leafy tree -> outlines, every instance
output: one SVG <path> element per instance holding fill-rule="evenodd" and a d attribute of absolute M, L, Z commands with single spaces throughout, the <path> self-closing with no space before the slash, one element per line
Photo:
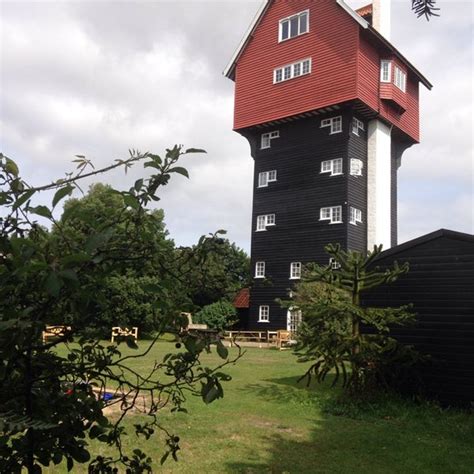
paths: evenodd
<path fill-rule="evenodd" d="M 237 322 L 237 313 L 235 307 L 229 302 L 225 300 L 222 300 L 215 303 L 208 305 L 203 308 L 195 315 L 194 320 L 198 323 L 207 324 L 209 328 L 220 330 L 227 329 Z"/>
<path fill-rule="evenodd" d="M 224 299 L 230 302 L 239 289 L 250 284 L 250 259 L 245 252 L 227 239 L 220 239 L 211 254 L 207 254 L 206 259 L 202 260 L 202 254 L 197 253 L 195 247 L 177 249 L 179 265 L 184 271 L 184 283 L 192 306 L 188 308 L 192 312 L 196 307 L 200 308 Z M 197 244 L 202 246 L 202 241 Z"/>
<path fill-rule="evenodd" d="M 431 16 L 440 16 L 436 12 L 440 10 L 436 6 L 436 0 L 412 0 L 412 9 L 418 17 L 425 16 L 426 19 L 429 20 Z"/>
<path fill-rule="evenodd" d="M 220 370 L 228 361 L 213 369 L 200 365 L 200 354 L 216 341 L 219 355 L 226 359 L 228 350 L 217 340 L 184 333 L 177 352 L 171 353 L 155 363 L 151 372 L 144 374 L 135 371 L 129 362 L 148 353 L 156 342 L 160 334 L 155 337 L 144 351 L 139 351 L 132 339 L 126 339 L 127 344 L 138 351 L 133 355 L 123 355 L 120 346 L 89 338 L 81 326 L 77 325 L 57 339 L 42 342 L 42 332 L 52 316 L 67 315 L 74 322 L 91 320 L 97 309 L 96 289 L 126 268 L 136 269 L 147 264 L 151 249 L 155 250 L 154 222 L 150 225 L 149 203 L 159 200 L 157 193 L 176 174 L 187 175 L 186 169 L 176 165 L 182 155 L 201 151 L 195 149 L 183 150 L 176 145 L 163 156 L 132 151 L 128 159 L 118 161 L 105 169 L 89 171 L 91 164 L 84 156 L 77 156 L 77 170 L 64 178 L 43 186 L 33 187 L 22 179 L 16 162 L 0 154 L 0 327 L 0 464 L 2 472 L 19 473 L 25 467 L 29 473 L 41 473 L 41 467 L 66 462 L 68 470 L 74 469 L 74 464 L 90 462 L 89 472 L 111 472 L 114 464 L 120 463 L 127 472 L 150 472 L 150 458 L 137 449 L 130 454 L 124 452 L 122 439 L 126 432 L 122 422 L 133 407 L 139 395 L 148 397 L 147 412 L 135 426 L 135 435 L 149 438 L 157 429 L 165 432 L 167 449 L 162 461 L 170 454 L 176 459 L 180 439 L 159 423 L 158 412 L 165 406 L 181 411 L 187 395 L 200 395 L 206 404 L 223 396 L 222 383 L 230 378 Z M 140 162 L 152 174 L 140 179 L 127 191 L 115 191 L 120 210 L 113 221 L 96 222 L 97 217 L 83 217 L 84 229 L 81 238 L 73 238 L 67 228 L 70 219 L 76 219 L 78 214 L 66 212 L 58 222 L 51 211 L 64 198 L 71 195 L 80 179 L 119 167 L 128 168 Z M 167 280 L 161 279 L 158 285 L 143 284 L 142 289 L 159 295 L 160 304 L 152 303 L 153 315 L 161 319 L 161 327 L 172 327 L 177 332 L 182 332 L 177 316 L 168 303 L 168 289 L 174 277 L 171 273 Z M 121 412 L 117 420 L 104 415 L 104 392 L 115 387 Z M 116 448 L 116 456 L 91 458 L 88 437 Z M 40 192 L 54 190 L 51 206 L 32 204 Z M 216 234 L 204 239 L 195 252 L 205 254 L 220 237 Z M 54 226 L 53 237 L 34 220 L 40 215 Z M 123 239 L 124 230 L 130 238 Z"/>
<path fill-rule="evenodd" d="M 293 300 L 285 305 L 296 307 L 302 310 L 303 322 L 298 333 L 298 344 L 296 350 L 300 362 L 312 362 L 305 375 L 309 383 L 313 375 L 319 381 L 323 381 L 330 371 L 335 371 L 334 386 L 342 376 L 343 386 L 351 393 L 362 393 L 374 384 L 387 383 L 387 365 L 395 360 L 406 359 L 416 354 L 409 348 L 399 346 L 395 340 L 389 336 L 391 326 L 409 324 L 413 322 L 415 317 L 406 306 L 395 308 L 379 308 L 365 307 L 361 305 L 361 296 L 379 285 L 391 283 L 408 271 L 408 263 L 401 266 L 395 263 L 393 268 L 381 271 L 372 264 L 383 248 L 375 246 L 373 251 L 366 255 L 353 251 L 342 251 L 339 245 L 328 245 L 325 250 L 339 265 L 340 269 L 335 269 L 330 266 L 308 265 L 302 282 L 298 287 Z M 367 327 L 367 331 L 361 332 L 361 325 Z"/>

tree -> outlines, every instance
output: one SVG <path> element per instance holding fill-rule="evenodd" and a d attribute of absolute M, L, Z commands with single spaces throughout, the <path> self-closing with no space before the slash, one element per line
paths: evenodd
<path fill-rule="evenodd" d="M 208 253 L 204 261 L 201 254 L 197 252 L 195 247 L 177 249 L 179 267 L 183 269 L 184 283 L 192 306 L 188 309 L 192 311 L 224 299 L 230 302 L 237 292 L 250 284 L 250 259 L 245 252 L 227 239 L 220 239 L 211 254 Z M 202 245 L 201 241 L 198 245 Z"/>
<path fill-rule="evenodd" d="M 195 315 L 194 320 L 198 323 L 207 324 L 209 328 L 221 331 L 222 330 L 227 329 L 237 322 L 237 313 L 235 307 L 229 302 L 225 300 L 222 300 L 215 303 L 208 305 L 203 308 Z"/>
<path fill-rule="evenodd" d="M 77 156 L 77 170 L 50 184 L 33 187 L 22 179 L 17 164 L 0 153 L 0 326 L 0 462 L 2 472 L 19 473 L 25 467 L 29 473 L 41 472 L 41 466 L 66 462 L 69 471 L 78 463 L 90 462 L 89 472 L 112 472 L 112 467 L 119 462 L 129 472 L 150 472 L 150 459 L 138 449 L 129 455 L 123 451 L 122 439 L 126 434 L 122 423 L 140 394 L 148 398 L 148 409 L 144 421 L 135 424 L 135 435 L 149 438 L 157 429 L 167 433 L 166 450 L 162 462 L 169 455 L 176 459 L 180 439 L 160 425 L 158 411 L 168 405 L 173 411 L 182 410 L 187 394 L 201 396 L 206 404 L 223 396 L 222 382 L 231 379 L 220 370 L 227 364 L 227 350 L 219 340 L 184 333 L 177 346 L 180 350 L 156 361 L 151 373 L 142 374 L 134 370 L 128 362 L 149 352 L 159 337 L 159 332 L 145 350 L 140 352 L 131 338 L 124 341 L 138 352 L 134 355 L 123 355 L 120 346 L 91 339 L 81 326 L 75 326 L 55 340 L 42 343 L 42 332 L 53 315 L 66 314 L 74 321 L 89 320 L 97 308 L 96 288 L 121 269 L 145 266 L 155 241 L 148 206 L 159 199 L 157 192 L 176 174 L 187 175 L 187 171 L 176 164 L 182 155 L 202 151 L 175 146 L 162 157 L 149 153 L 130 152 L 130 157 L 101 170 L 89 171 L 91 164 L 84 156 Z M 84 217 L 83 240 L 72 237 L 66 226 L 78 215 L 66 212 L 58 222 L 54 217 L 52 210 L 64 198 L 71 195 L 80 179 L 121 167 L 127 169 L 140 162 L 152 175 L 138 179 L 128 191 L 114 191 L 119 211 L 112 221 L 98 222 L 92 217 Z M 143 285 L 142 290 L 159 294 L 161 304 L 152 304 L 162 327 L 171 327 L 178 333 L 182 333 L 181 321 L 177 314 L 162 310 L 167 305 L 169 285 L 174 277 L 171 273 L 167 280 L 160 280 L 158 285 Z M 108 419 L 103 412 L 105 391 L 112 386 L 116 391 L 121 412 L 118 419 Z M 225 360 L 215 369 L 201 366 L 199 358 L 203 350 L 210 350 L 210 342 L 218 343 L 218 354 Z M 116 456 L 91 458 L 87 438 L 95 439 L 116 448 Z M 221 238 L 216 234 L 203 239 L 196 252 L 204 254 Z M 54 190 L 51 206 L 32 204 L 40 192 Z M 35 219 L 39 215 L 54 226 L 54 239 Z M 131 239 L 123 242 L 124 230 Z M 57 350 L 60 343 L 64 350 Z"/>
<path fill-rule="evenodd" d="M 436 0 L 412 0 L 412 9 L 418 18 L 424 16 L 428 20 L 433 16 L 440 16 L 436 12 L 440 10 L 436 6 Z"/>
<path fill-rule="evenodd" d="M 362 393 L 374 385 L 387 382 L 386 364 L 398 358 L 407 358 L 408 353 L 415 355 L 412 349 L 400 346 L 389 335 L 391 326 L 409 324 L 415 320 L 407 305 L 397 308 L 378 308 L 364 307 L 361 303 L 361 296 L 377 286 L 393 282 L 408 271 L 408 264 L 399 266 L 396 262 L 392 268 L 381 271 L 372 264 L 383 248 L 375 246 L 373 251 L 366 255 L 353 251 L 343 252 L 339 245 L 328 245 L 325 250 L 338 265 L 338 270 L 330 266 L 308 265 L 303 281 L 298 287 L 293 301 L 285 303 L 287 306 L 298 307 L 303 313 L 303 323 L 298 333 L 298 343 L 296 350 L 300 362 L 313 362 L 303 377 L 310 381 L 313 375 L 319 381 L 324 380 L 331 370 L 335 372 L 334 386 L 342 376 L 343 387 L 351 394 Z M 368 329 L 362 333 L 361 325 Z"/>

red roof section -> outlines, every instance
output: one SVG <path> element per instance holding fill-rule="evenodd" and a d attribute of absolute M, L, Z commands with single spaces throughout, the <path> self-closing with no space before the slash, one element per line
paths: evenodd
<path fill-rule="evenodd" d="M 249 288 L 242 288 L 237 294 L 234 299 L 233 303 L 234 307 L 240 309 L 245 308 L 249 308 Z"/>
<path fill-rule="evenodd" d="M 364 17 L 368 15 L 372 15 L 372 4 L 369 4 L 367 5 L 355 10 L 360 16 Z"/>

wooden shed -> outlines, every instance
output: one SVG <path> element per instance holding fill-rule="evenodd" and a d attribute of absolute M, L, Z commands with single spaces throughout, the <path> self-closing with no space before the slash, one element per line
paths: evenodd
<path fill-rule="evenodd" d="M 397 306 L 412 303 L 417 314 L 417 322 L 414 327 L 393 329 L 392 335 L 397 338 L 400 342 L 413 345 L 421 352 L 432 356 L 432 360 L 428 368 L 423 371 L 422 377 L 428 395 L 437 399 L 444 404 L 471 406 L 474 402 L 474 235 L 442 229 L 389 249 L 382 253 L 377 262 L 379 267 L 390 266 L 394 261 L 410 263 L 410 271 L 393 284 L 378 288 L 365 298 L 365 303 L 375 306 Z"/>

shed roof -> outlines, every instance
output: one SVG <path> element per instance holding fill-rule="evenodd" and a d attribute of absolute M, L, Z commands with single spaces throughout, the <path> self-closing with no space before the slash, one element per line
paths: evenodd
<path fill-rule="evenodd" d="M 249 288 L 242 288 L 237 294 L 234 299 L 233 303 L 234 307 L 238 309 L 249 308 Z"/>
<path fill-rule="evenodd" d="M 439 230 L 429 233 L 396 246 L 386 250 L 381 253 L 378 259 L 382 259 L 388 256 L 395 255 L 409 249 L 443 237 L 445 237 L 456 240 L 460 240 L 474 243 L 474 235 L 451 230 L 445 229 L 439 229 Z"/>

